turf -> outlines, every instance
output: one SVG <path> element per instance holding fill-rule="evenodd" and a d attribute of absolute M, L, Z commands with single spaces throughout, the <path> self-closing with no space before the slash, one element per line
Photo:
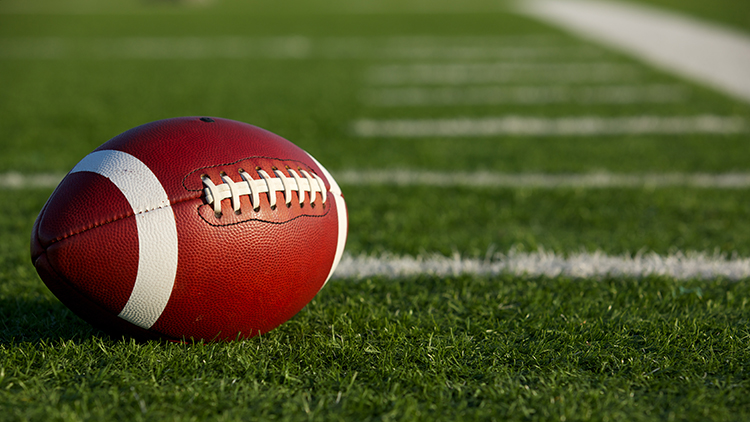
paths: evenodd
<path fill-rule="evenodd" d="M 29 261 L 28 233 L 51 189 L 0 190 L 0 420 L 227 420 L 637 420 L 747 420 L 750 416 L 750 320 L 750 282 L 717 279 L 679 281 L 667 277 L 574 279 L 496 276 L 335 279 L 296 317 L 262 337 L 225 344 L 140 343 L 106 336 L 78 319 L 48 292 Z M 130 127 L 161 118 L 183 115 L 214 115 L 250 122 L 285 136 L 312 153 L 332 171 L 375 169 L 572 173 L 599 171 L 630 173 L 748 172 L 747 135 L 652 135 L 599 137 L 497 137 L 470 139 L 357 138 L 350 126 L 357 119 L 482 117 L 513 114 L 545 117 L 566 116 L 701 115 L 750 116 L 750 106 L 504 10 L 499 2 L 471 1 L 455 14 L 456 2 L 287 2 L 283 7 L 262 1 L 205 3 L 70 0 L 65 2 L 0 0 L 0 172 L 63 174 L 94 147 Z M 670 188 L 648 189 L 519 189 L 359 186 L 342 184 L 351 219 L 347 253 L 415 255 L 430 253 L 483 256 L 489 251 L 546 249 L 564 254 L 585 250 L 610 253 L 703 251 L 750 257 L 749 189 Z M 326 40 L 357 39 L 381 47 L 401 36 L 442 37 L 443 42 L 467 43 L 458 37 L 485 37 L 498 46 L 527 46 L 530 34 L 556 46 L 591 48 L 593 60 L 632 65 L 640 72 L 636 84 L 672 84 L 688 89 L 688 100 L 669 104 L 595 105 L 576 104 L 414 107 L 377 107 L 360 102 L 372 66 L 425 61 L 364 54 L 347 58 L 315 53 L 302 58 L 138 59 L 86 55 L 101 40 L 165 37 L 300 37 L 317 47 Z M 740 7 L 728 0 L 707 6 L 696 1 L 670 5 L 680 10 L 745 28 Z M 69 56 L 59 59 L 11 57 L 15 47 L 63 40 L 72 48 Z"/>
<path fill-rule="evenodd" d="M 15 419 L 76 420 L 126 419 L 133 420 L 462 420 L 742 420 L 748 417 L 747 362 L 750 357 L 748 322 L 748 283 L 685 283 L 656 278 L 640 280 L 586 280 L 507 278 L 419 278 L 396 281 L 375 279 L 333 284 L 292 320 L 267 336 L 233 344 L 139 344 L 126 340 L 113 341 L 99 336 L 49 297 L 21 300 L 3 304 L 4 333 L 0 397 L 5 416 Z"/>
<path fill-rule="evenodd" d="M 348 206 L 358 211 L 350 216 L 351 233 L 347 248 L 351 253 L 390 252 L 415 255 L 436 251 L 446 255 L 456 252 L 473 256 L 483 256 L 491 249 L 505 251 L 514 248 L 530 251 L 542 248 L 562 253 L 584 250 L 602 250 L 611 254 L 634 253 L 638 251 L 652 251 L 665 254 L 676 249 L 686 251 L 713 251 L 729 254 L 735 252 L 745 256 L 750 255 L 750 223 L 745 217 L 750 209 L 747 191 L 723 191 L 692 189 L 677 189 L 645 191 L 638 189 L 574 190 L 494 189 L 372 188 L 352 188 L 347 195 Z M 430 232 L 429 238 L 421 235 Z"/>

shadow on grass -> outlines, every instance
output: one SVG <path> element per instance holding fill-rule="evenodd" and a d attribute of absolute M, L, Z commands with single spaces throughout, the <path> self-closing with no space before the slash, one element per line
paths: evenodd
<path fill-rule="evenodd" d="M 72 340 L 76 342 L 83 342 L 92 338 L 104 338 L 115 342 L 122 341 L 128 342 L 133 341 L 139 344 L 143 344 L 154 341 L 160 343 L 201 344 L 210 343 L 210 341 L 187 339 L 166 339 L 125 334 L 116 331 L 110 332 L 99 329 L 91 325 L 78 316 L 55 298 L 40 296 L 33 297 L 0 297 L 0 346 L 29 343 Z"/>
<path fill-rule="evenodd" d="M 95 336 L 106 336 L 108 335 L 94 328 L 77 316 L 61 303 L 55 299 L 42 296 L 30 297 L 6 297 L 0 298 L 0 345 L 10 345 L 25 342 L 35 342 L 41 340 L 83 340 Z"/>

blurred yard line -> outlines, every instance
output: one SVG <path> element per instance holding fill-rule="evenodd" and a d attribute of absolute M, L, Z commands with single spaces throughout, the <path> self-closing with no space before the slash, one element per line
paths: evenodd
<path fill-rule="evenodd" d="M 698 173 L 630 173 L 618 174 L 602 172 L 592 173 L 572 173 L 560 174 L 538 173 L 506 173 L 486 171 L 467 172 L 457 171 L 437 171 L 397 169 L 374 170 L 345 170 L 334 172 L 334 176 L 341 185 L 384 185 L 485 188 L 540 188 L 544 189 L 567 188 L 582 188 L 586 189 L 607 188 L 658 188 L 681 187 L 731 189 L 750 189 L 750 173 L 728 173 L 720 174 Z"/>
<path fill-rule="evenodd" d="M 602 251 L 561 254 L 540 250 L 535 252 L 511 251 L 505 254 L 497 254 L 484 258 L 468 258 L 457 255 L 449 256 L 434 254 L 414 257 L 391 254 L 371 255 L 344 255 L 333 275 L 334 278 L 364 278 L 368 277 L 399 278 L 421 276 L 447 277 L 465 275 L 492 276 L 506 274 L 515 275 L 582 278 L 601 277 L 634 277 L 661 276 L 681 280 L 723 278 L 736 281 L 750 277 L 750 258 L 740 258 L 702 252 L 677 252 L 664 255 L 653 253 L 611 256 Z"/>
<path fill-rule="evenodd" d="M 630 2 L 597 1 L 593 0 L 521 0 L 516 3 L 520 12 L 559 26 L 584 37 L 622 50 L 658 67 L 688 78 L 701 82 L 736 98 L 750 101 L 750 35 L 715 24 Z"/>
<path fill-rule="evenodd" d="M 415 106 L 482 105 L 507 104 L 564 104 L 568 103 L 591 104 L 625 104 L 648 103 L 667 103 L 683 101 L 689 97 L 690 91 L 685 85 L 652 84 L 650 85 L 608 85 L 586 86 L 550 85 L 512 86 L 434 87 L 419 87 L 380 88 L 364 90 L 360 97 L 365 104 L 383 107 Z"/>
<path fill-rule="evenodd" d="M 750 189 L 750 173 L 622 173 L 618 174 L 605 172 L 552 174 L 548 173 L 508 173 L 488 171 L 440 171 L 397 169 L 374 169 L 372 170 L 341 170 L 332 172 L 335 178 L 341 185 L 378 185 L 489 188 L 534 188 L 547 189 L 566 188 L 587 189 L 610 188 L 661 188 L 678 187 L 728 189 Z M 16 172 L 0 173 L 0 189 L 26 189 L 37 188 L 52 189 L 63 179 L 64 174 L 23 174 Z"/>
<path fill-rule="evenodd" d="M 414 119 L 396 119 L 386 120 L 362 119 L 354 121 L 351 126 L 355 135 L 362 137 L 406 138 L 427 137 L 485 137 L 503 135 L 532 136 L 590 136 L 636 134 L 722 134 L 745 133 L 749 130 L 745 118 L 734 116 L 699 115 L 693 116 L 643 116 L 621 117 L 584 116 L 551 118 L 509 115 L 505 116 L 478 118 Z"/>
<path fill-rule="evenodd" d="M 374 66 L 367 71 L 366 78 L 371 85 L 455 85 L 497 83 L 513 83 L 527 81 L 540 82 L 588 83 L 639 80 L 643 73 L 642 69 L 637 66 L 623 63 L 594 61 L 572 62 L 552 62 L 542 63 L 538 62 L 458 63 L 439 64 L 427 63 L 394 64 Z"/>
<path fill-rule="evenodd" d="M 53 188 L 57 186 L 63 178 L 64 174 L 45 173 L 29 174 L 24 174 L 17 172 L 7 172 L 5 173 L 0 173 L 0 189 L 10 189 L 49 188 Z"/>
<path fill-rule="evenodd" d="M 592 59 L 607 54 L 604 50 L 563 38 L 532 34 L 523 36 L 471 37 L 414 36 L 410 37 L 324 37 L 314 38 L 303 36 L 250 37 L 231 36 L 217 37 L 135 37 L 101 38 L 70 38 L 54 37 L 0 38 L 0 59 L 190 59 L 194 60 L 224 58 L 231 59 L 255 58 L 286 59 L 328 58 L 333 59 L 451 59 L 455 60 L 494 59 L 527 60 L 556 58 L 563 59 Z"/>

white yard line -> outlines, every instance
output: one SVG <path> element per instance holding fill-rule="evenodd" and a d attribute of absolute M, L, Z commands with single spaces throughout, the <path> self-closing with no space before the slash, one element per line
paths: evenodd
<path fill-rule="evenodd" d="M 396 46 L 385 48 L 381 51 L 370 54 L 370 58 L 391 59 L 422 60 L 490 60 L 494 59 L 517 60 L 556 59 L 567 60 L 600 58 L 604 55 L 603 51 L 583 46 L 568 47 L 564 46 L 540 46 L 536 47 L 528 46 L 439 46 Z"/>
<path fill-rule="evenodd" d="M 586 189 L 609 188 L 658 188 L 681 187 L 723 189 L 750 189 L 750 173 L 733 173 L 719 174 L 697 173 L 675 173 L 623 174 L 601 173 L 559 174 L 531 173 L 504 173 L 484 171 L 478 172 L 419 171 L 415 170 L 392 169 L 393 170 L 349 170 L 334 172 L 335 178 L 341 185 L 385 185 L 408 186 L 489 188 L 539 188 L 546 189 L 567 188 Z"/>
<path fill-rule="evenodd" d="M 440 277 L 468 275 L 491 276 L 505 274 L 520 276 L 570 277 L 575 278 L 608 277 L 633 277 L 662 276 L 680 280 L 725 278 L 734 281 L 750 278 L 750 259 L 722 256 L 698 252 L 661 255 L 655 253 L 613 256 L 602 252 L 585 252 L 563 255 L 541 250 L 536 252 L 511 252 L 494 256 L 488 259 L 470 258 L 456 256 L 429 255 L 416 257 L 387 254 L 376 256 L 363 255 L 355 256 L 345 254 L 334 274 L 334 278 L 354 278 L 381 277 L 393 279 L 426 275 Z"/>
<path fill-rule="evenodd" d="M 242 37 L 154 37 L 86 38 L 0 38 L 0 59 L 66 59 L 70 58 L 89 59 L 197 59 L 242 58 L 300 59 L 311 57 L 313 44 L 309 38 L 301 36 L 250 38 Z"/>
<path fill-rule="evenodd" d="M 484 171 L 475 172 L 453 171 L 438 171 L 395 169 L 381 170 L 342 170 L 332 172 L 335 178 L 341 185 L 377 185 L 488 188 L 531 188 L 550 189 L 565 188 L 588 189 L 611 188 L 661 188 L 678 187 L 724 189 L 750 189 L 750 173 L 728 173 L 720 174 L 698 173 L 593 173 L 563 174 L 529 173 L 507 173 Z M 0 173 L 0 189 L 16 190 L 37 188 L 44 189 L 54 188 L 63 178 L 64 174 L 30 174 L 26 175 L 16 172 Z"/>
<path fill-rule="evenodd" d="M 171 0 L 162 2 L 130 1 L 97 1 L 85 0 L 69 1 L 49 0 L 45 1 L 13 0 L 2 0 L 0 4 L 0 14 L 85 15 L 157 15 L 178 16 L 191 9 L 198 10 L 204 9 L 220 17 L 224 14 L 250 14 L 255 17 L 261 17 L 269 15 L 306 15 L 310 16 L 331 15 L 379 15 L 428 14 L 483 13 L 496 13 L 506 10 L 504 2 L 476 0 L 459 2 L 451 0 L 411 1 L 395 2 L 391 1 L 323 0 L 285 2 L 238 2 L 227 7 L 221 4 L 233 3 L 216 0 Z M 219 2 L 217 9 L 210 7 Z M 236 7 L 244 3 L 248 5 Z"/>
<path fill-rule="evenodd" d="M 549 118 L 521 116 L 508 116 L 477 118 L 417 119 L 401 119 L 385 120 L 361 119 L 353 122 L 352 129 L 358 137 L 399 137 L 404 138 L 427 137 L 483 137 L 505 135 L 530 136 L 592 136 L 638 134 L 661 134 L 670 135 L 699 133 L 710 134 L 722 134 L 745 133 L 748 129 L 747 122 L 742 117 L 730 116 L 700 115 L 696 116 L 657 116 L 605 117 L 593 116 Z"/>
<path fill-rule="evenodd" d="M 112 2 L 71 1 L 39 1 L 11 0 L 0 2 L 0 14 L 11 15 L 39 14 L 46 15 L 106 15 L 141 14 L 162 14 L 180 13 L 186 10 L 206 7 L 216 3 L 216 0 L 178 0 L 171 2 L 171 8 L 161 8 L 157 5 L 147 5 L 146 3 Z"/>
<path fill-rule="evenodd" d="M 233 59 L 259 58 L 272 59 L 304 59 L 313 58 L 336 59 L 445 60 L 482 60 L 597 59 L 608 53 L 597 47 L 571 43 L 543 35 L 525 36 L 465 37 L 416 36 L 406 37 L 312 37 L 298 36 L 254 37 L 229 36 L 219 37 L 130 37 L 108 38 L 66 38 L 62 37 L 0 38 L 0 59 L 130 59 L 151 60 L 174 59 L 207 60 L 220 58 Z"/>
<path fill-rule="evenodd" d="M 395 64 L 374 66 L 367 71 L 366 80 L 373 85 L 454 85 L 533 82 L 582 83 L 617 82 L 639 80 L 644 72 L 636 65 L 612 62 L 590 61 L 588 62 L 565 62 L 553 63 L 533 62 L 463 63 L 449 63 L 445 64 L 425 63 Z"/>
<path fill-rule="evenodd" d="M 750 101 L 750 35 L 696 19 L 628 2 L 616 2 L 597 0 L 523 0 L 516 3 L 521 12 L 562 27 L 587 38 L 622 50 L 658 67 L 716 88 L 733 97 Z"/>
<path fill-rule="evenodd" d="M 568 103 L 591 104 L 627 104 L 650 103 L 670 103 L 684 101 L 689 97 L 689 88 L 681 85 L 607 85 L 593 86 L 539 85 L 537 86 L 499 86 L 426 88 L 422 87 L 376 88 L 363 91 L 361 97 L 362 101 L 369 105 L 384 107 L 413 106 L 485 105 L 512 104 L 564 104 Z"/>
<path fill-rule="evenodd" d="M 563 38 L 553 33 L 547 32 L 543 33 L 534 33 L 499 35 L 405 35 L 378 37 L 322 37 L 318 39 L 330 41 L 353 40 L 381 43 L 390 48 L 411 47 L 449 48 L 462 46 L 483 47 L 496 47 L 501 46 L 510 47 L 514 46 L 529 47 L 551 47 L 555 48 L 566 47 L 579 47 L 583 44 L 572 38 Z"/>
<path fill-rule="evenodd" d="M 603 49 L 548 34 L 531 34 L 527 35 L 483 36 L 404 36 L 361 38 L 333 37 L 313 38 L 312 43 L 318 55 L 333 58 L 360 58 L 406 60 L 454 60 L 458 61 L 503 59 L 508 60 L 524 60 L 555 59 L 568 60 L 600 58 L 608 54 Z"/>
<path fill-rule="evenodd" d="M 500 59 L 526 60 L 555 58 L 567 60 L 599 58 L 608 54 L 603 49 L 556 36 L 547 34 L 531 34 L 529 35 L 482 36 L 405 36 L 369 39 L 369 43 L 382 42 L 382 48 L 378 54 L 372 54 L 372 58 L 420 60 L 477 60 Z M 366 48 L 360 39 L 356 46 L 341 39 L 323 39 L 330 50 L 340 50 L 343 46 L 353 47 L 360 51 Z M 372 51 L 378 51 L 375 47 L 371 46 Z M 340 48 L 332 48 L 335 44 Z"/>
<path fill-rule="evenodd" d="M 53 188 L 57 186 L 63 178 L 63 174 L 44 173 L 24 174 L 17 172 L 7 172 L 5 173 L 0 173 L 0 189 L 6 189 L 13 190 L 33 188 Z"/>

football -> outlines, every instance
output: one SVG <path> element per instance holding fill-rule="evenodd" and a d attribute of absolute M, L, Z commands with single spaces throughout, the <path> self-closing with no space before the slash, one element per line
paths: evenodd
<path fill-rule="evenodd" d="M 280 136 L 251 125 L 227 119 L 204 117 L 183 117 L 152 122 L 126 131 L 105 143 L 84 158 L 67 174 L 47 201 L 36 220 L 31 237 L 31 258 L 43 282 L 67 307 L 94 326 L 115 335 L 128 335 L 139 339 L 194 340 L 230 340 L 250 337 L 270 331 L 299 312 L 327 282 L 342 256 L 347 234 L 347 212 L 342 192 L 327 170 L 308 153 Z"/>

